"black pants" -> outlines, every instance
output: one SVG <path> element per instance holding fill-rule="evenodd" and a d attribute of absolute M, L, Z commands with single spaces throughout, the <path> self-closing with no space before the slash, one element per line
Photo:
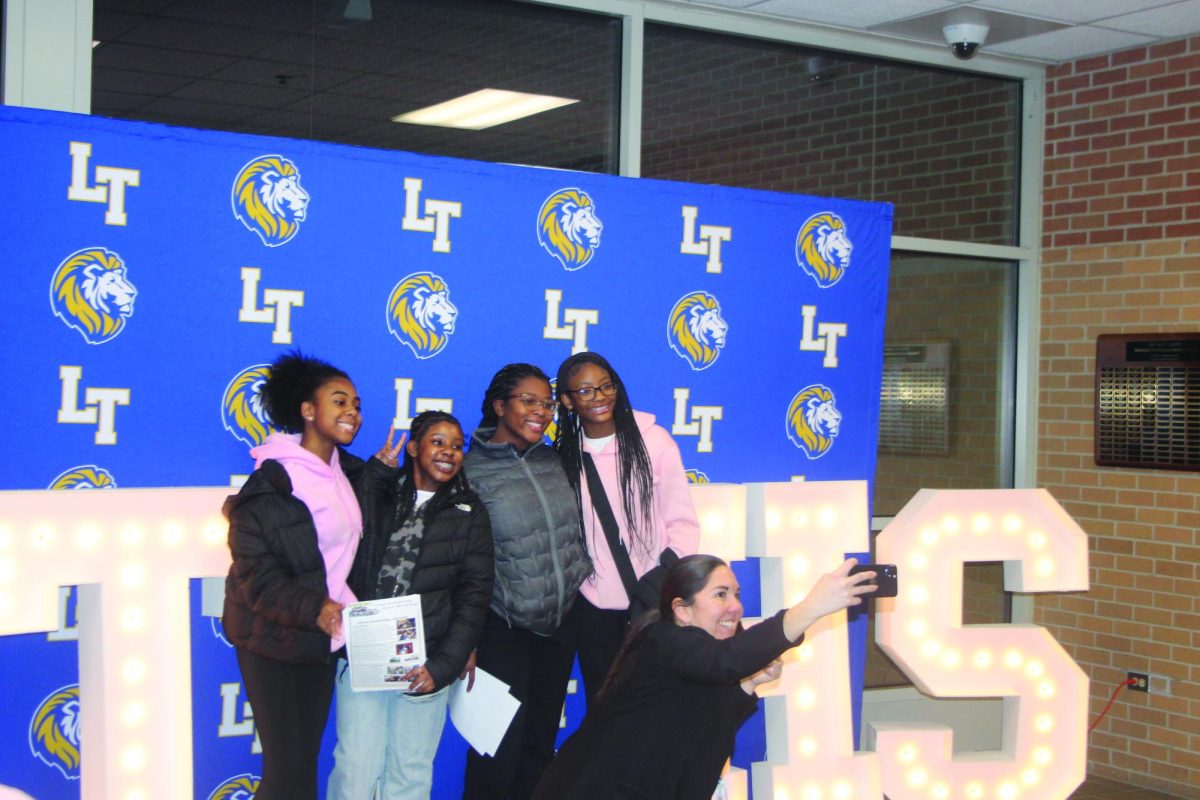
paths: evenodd
<path fill-rule="evenodd" d="M 511 687 L 511 694 L 522 703 L 494 757 L 481 756 L 472 749 L 468 749 L 463 796 L 465 800 L 527 800 L 553 755 L 574 653 L 558 636 L 541 636 L 525 630 L 510 628 L 505 620 L 489 610 L 477 648 L 477 665 Z"/>
<path fill-rule="evenodd" d="M 235 650 L 262 748 L 263 763 L 261 783 L 255 796 L 256 800 L 316 800 L 318 796 L 318 761 L 324 729 L 328 719 L 334 683 L 334 661 L 324 664 L 294 664 L 262 656 L 239 647 Z"/>
<path fill-rule="evenodd" d="M 595 607 L 580 593 L 558 635 L 578 657 L 583 680 L 587 707 L 591 709 L 596 694 L 602 686 L 626 635 L 628 614 L 627 610 L 612 610 Z"/>

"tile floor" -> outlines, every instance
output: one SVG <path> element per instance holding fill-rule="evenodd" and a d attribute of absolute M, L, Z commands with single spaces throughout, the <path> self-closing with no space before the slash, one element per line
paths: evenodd
<path fill-rule="evenodd" d="M 1149 789 L 1136 788 L 1102 777 L 1090 777 L 1071 795 L 1071 800 L 1175 800 L 1176 796 Z"/>

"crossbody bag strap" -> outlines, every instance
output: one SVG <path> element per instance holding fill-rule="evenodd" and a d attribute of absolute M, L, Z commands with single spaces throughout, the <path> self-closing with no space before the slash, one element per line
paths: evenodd
<path fill-rule="evenodd" d="M 586 475 L 591 501 L 601 525 L 615 564 L 628 597 L 632 598 L 638 580 L 626 548 L 620 539 L 618 526 L 600 478 L 591 455 L 582 451 L 584 470 Z"/>

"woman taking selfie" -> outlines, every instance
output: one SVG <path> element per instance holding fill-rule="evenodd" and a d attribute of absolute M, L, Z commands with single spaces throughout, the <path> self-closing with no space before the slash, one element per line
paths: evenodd
<path fill-rule="evenodd" d="M 464 437 L 458 421 L 447 412 L 425 411 L 412 420 L 410 439 L 393 447 L 391 432 L 383 448 L 368 462 L 364 506 L 364 534 L 349 581 L 360 601 L 420 594 L 426 661 L 400 678 L 398 690 L 354 692 L 344 661 L 337 677 L 337 742 L 327 796 L 331 800 L 428 800 L 432 786 L 433 762 L 443 730 L 449 685 L 461 675 L 476 644 L 493 592 L 493 548 L 487 512 L 462 475 Z M 403 469 L 397 469 L 397 456 L 404 447 Z"/>
<path fill-rule="evenodd" d="M 700 533 L 678 446 L 651 414 L 633 410 L 621 377 L 603 356 L 584 351 L 565 360 L 558 370 L 559 419 L 555 443 L 572 487 L 580 501 L 585 540 L 595 571 L 583 585 L 563 636 L 572 636 L 579 660 L 589 709 L 622 643 L 628 627 L 632 586 L 651 569 L 697 551 Z M 649 607 L 657 603 L 656 593 L 651 592 Z"/>
<path fill-rule="evenodd" d="M 853 558 L 819 579 L 804 600 L 749 629 L 741 630 L 742 607 L 734 574 L 724 562 L 710 555 L 692 555 L 679 560 L 666 571 L 659 608 L 644 615 L 633 627 L 603 689 L 578 730 L 566 742 L 536 788 L 534 800 L 593 800 L 597 798 L 636 798 L 640 800 L 710 800 L 724 764 L 732 752 L 736 731 L 757 707 L 756 686 L 779 677 L 782 653 L 801 642 L 804 631 L 821 617 L 861 603 L 861 595 L 874 590 L 873 571 L 850 575 Z"/>
<path fill-rule="evenodd" d="M 256 796 L 262 800 L 315 800 L 317 796 L 317 762 L 332 695 L 335 663 L 332 653 L 343 647 L 341 610 L 356 599 L 346 583 L 363 527 L 360 507 L 351 486 L 351 477 L 361 473 L 363 462 L 340 449 L 353 441 L 361 424 L 359 396 L 346 374 L 326 362 L 294 352 L 275 360 L 261 393 L 267 415 L 278 432 L 250 451 L 257 466 L 238 494 L 225 501 L 232 563 L 227 579 L 222 621 L 226 635 L 234 646 L 262 748 L 262 776 Z"/>

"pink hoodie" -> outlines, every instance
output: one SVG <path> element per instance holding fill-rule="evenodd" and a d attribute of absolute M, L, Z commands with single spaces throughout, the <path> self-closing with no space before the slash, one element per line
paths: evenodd
<path fill-rule="evenodd" d="M 299 445 L 300 435 L 273 433 L 259 446 L 249 451 L 258 468 L 266 459 L 274 459 L 284 467 L 292 483 L 293 495 L 308 507 L 317 532 L 318 546 L 324 560 L 328 596 L 339 603 L 348 604 L 357 601 L 346 581 L 354 559 L 363 528 L 361 510 L 349 481 L 340 466 L 338 451 L 335 447 L 329 464 Z M 331 641 L 331 652 L 340 649 L 345 643 L 341 636 Z"/>
<path fill-rule="evenodd" d="M 654 515 L 651 534 L 652 546 L 649 553 L 638 552 L 631 546 L 621 500 L 616 438 L 612 439 L 600 452 L 594 452 L 584 443 L 583 448 L 592 455 L 635 571 L 639 577 L 658 564 L 659 556 L 668 546 L 681 556 L 697 553 L 700 531 L 678 447 L 668 432 L 654 423 L 655 416 L 635 410 L 634 414 L 652 466 Z M 592 506 L 585 476 L 580 475 L 585 538 L 596 572 L 583 583 L 580 591 L 595 607 L 608 609 L 626 609 L 629 601 L 611 554 L 603 529 Z"/>

